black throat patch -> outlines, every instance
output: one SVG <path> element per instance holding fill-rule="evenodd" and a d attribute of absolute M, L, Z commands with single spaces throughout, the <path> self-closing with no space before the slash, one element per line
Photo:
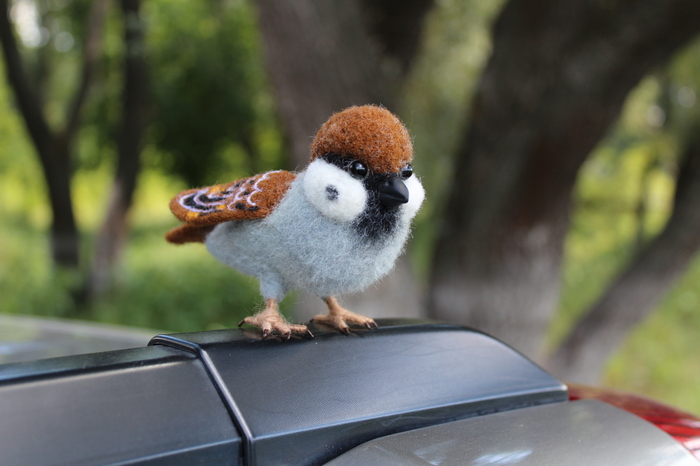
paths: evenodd
<path fill-rule="evenodd" d="M 380 174 L 369 174 L 363 183 L 367 190 L 367 203 L 365 209 L 355 223 L 354 226 L 358 234 L 374 242 L 385 239 L 393 234 L 397 227 L 399 220 L 400 208 L 388 208 L 381 203 L 379 189 L 386 181 L 389 176 Z"/>
<path fill-rule="evenodd" d="M 379 189 L 391 175 L 383 174 L 376 174 L 371 172 L 361 181 L 367 190 L 367 203 L 365 209 L 353 225 L 357 233 L 365 239 L 375 242 L 385 239 L 393 234 L 398 226 L 400 208 L 388 208 L 381 203 Z M 344 156 L 333 153 L 322 155 L 323 160 L 351 174 L 350 169 L 353 160 L 352 156 Z M 332 196 L 333 192 L 327 192 L 327 195 Z"/>

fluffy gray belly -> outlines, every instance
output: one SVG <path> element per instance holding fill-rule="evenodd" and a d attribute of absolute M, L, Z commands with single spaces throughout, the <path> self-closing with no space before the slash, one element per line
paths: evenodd
<path fill-rule="evenodd" d="M 262 220 L 230 222 L 219 225 L 208 235 L 206 243 L 208 249 L 218 260 L 244 273 L 260 278 L 262 290 L 279 287 L 284 293 L 293 289 L 303 289 L 322 297 L 343 294 L 362 290 L 388 273 L 393 267 L 396 259 L 402 250 L 408 233 L 408 223 L 402 221 L 391 236 L 373 243 L 368 243 L 361 240 L 350 225 L 329 219 L 320 214 L 306 201 L 300 190 L 291 190 L 270 216 Z"/>

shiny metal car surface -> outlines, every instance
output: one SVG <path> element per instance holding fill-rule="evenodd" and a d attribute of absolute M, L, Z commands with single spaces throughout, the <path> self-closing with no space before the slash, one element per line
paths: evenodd
<path fill-rule="evenodd" d="M 8 315 L 0 314 L 0 364 L 33 360 L 95 352 L 117 350 L 145 346 L 153 335 L 152 331 L 117 326 L 70 320 L 40 317 Z"/>
<path fill-rule="evenodd" d="M 553 466 L 557 465 L 578 466 L 612 466 L 625 465 L 654 466 L 666 464 L 694 466 L 698 464 L 691 454 L 661 430 L 622 410 L 596 400 L 583 400 L 516 410 L 443 424 L 384 437 L 370 441 L 327 463 L 334 466 L 369 465 L 369 464 L 418 466 L 433 465 L 453 466 L 462 465 L 495 465 L 516 464 L 522 466 Z"/>

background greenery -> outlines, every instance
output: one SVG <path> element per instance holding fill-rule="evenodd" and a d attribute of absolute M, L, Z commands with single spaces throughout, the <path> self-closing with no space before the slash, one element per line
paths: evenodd
<path fill-rule="evenodd" d="M 47 238 L 50 213 L 40 168 L 4 79 L 0 86 L 0 312 L 75 318 L 173 331 L 187 331 L 234 326 L 243 317 L 263 305 L 254 280 L 236 273 L 211 258 L 201 245 L 175 246 L 166 243 L 162 235 L 177 223 L 168 210 L 168 200 L 182 188 L 232 179 L 287 164 L 283 138 L 266 81 L 253 11 L 248 2 L 194 2 L 155 0 L 144 3 L 155 115 L 130 216 L 131 230 L 116 289 L 88 306 L 77 305 L 68 289 L 80 278 L 52 269 Z M 587 163 L 579 178 L 573 225 L 567 241 L 561 311 L 549 332 L 553 345 L 644 241 L 660 229 L 669 214 L 673 193 L 677 134 L 687 130 L 688 122 L 697 120 L 698 107 L 693 89 L 700 89 L 700 43 L 695 43 L 674 59 L 670 67 L 644 80 L 629 98 L 620 122 Z M 447 189 L 439 182 L 451 168 L 450 157 L 471 91 L 490 49 L 489 28 L 498 2 L 442 2 L 429 19 L 423 53 L 406 91 L 410 112 L 403 116 L 417 143 L 417 172 L 423 176 L 430 199 L 420 216 L 411 250 L 423 272 L 427 269 L 435 209 Z M 686 352 L 700 336 L 700 259 L 654 313 L 630 338 L 608 365 L 605 384 L 651 395 L 700 414 L 700 355 Z M 118 116 L 120 42 L 119 21 L 111 15 L 107 29 L 102 80 L 92 94 L 86 123 L 81 132 L 72 188 L 78 224 L 88 249 L 104 214 L 115 158 L 111 135 Z M 24 53 L 29 63 L 40 63 L 39 54 L 47 54 L 52 71 L 44 81 L 49 108 L 61 108 L 75 78 L 79 50 L 61 45 L 59 32 L 77 33 L 82 3 L 48 2 L 48 17 L 56 29 L 44 45 L 25 45 Z M 282 304 L 287 310 L 293 296 Z"/>

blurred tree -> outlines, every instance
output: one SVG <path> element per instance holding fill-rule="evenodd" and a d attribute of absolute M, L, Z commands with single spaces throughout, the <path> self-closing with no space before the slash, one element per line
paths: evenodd
<path fill-rule="evenodd" d="M 651 312 L 665 293 L 683 274 L 700 248 L 700 147 L 700 131 L 694 131 L 683 155 L 677 181 L 672 215 L 663 230 L 640 252 L 593 306 L 583 316 L 555 352 L 547 365 L 563 379 L 592 383 L 596 382 L 605 363 L 627 333 Z"/>
<path fill-rule="evenodd" d="M 251 5 L 247 2 L 227 2 L 220 0 L 213 0 L 208 2 L 159 2 L 151 7 L 158 12 L 154 18 L 154 31 L 149 40 L 152 50 L 154 81 L 154 129 L 155 143 L 167 156 L 166 162 L 170 170 L 185 180 L 188 186 L 199 186 L 225 181 L 220 178 L 227 158 L 222 153 L 233 144 L 238 145 L 242 154 L 247 158 L 246 172 L 254 173 L 266 165 L 265 156 L 256 139 L 261 126 L 267 126 L 265 112 L 260 103 L 265 84 L 265 77 L 261 62 L 254 16 Z"/>
<path fill-rule="evenodd" d="M 700 21 L 695 0 L 648 0 L 597 2 L 582 0 L 567 2 L 532 0 L 511 0 L 504 8 L 494 28 L 493 53 L 485 69 L 475 99 L 469 125 L 457 155 L 450 194 L 435 251 L 430 288 L 429 309 L 432 317 L 473 325 L 497 336 L 533 357 L 540 357 L 541 341 L 558 303 L 563 244 L 568 228 L 572 189 L 580 166 L 617 117 L 626 95 L 642 77 L 667 59 L 700 30 Z"/>
<path fill-rule="evenodd" d="M 107 15 L 108 1 L 37 2 L 28 0 L 1 3 L 0 31 L 6 58 L 6 71 L 24 120 L 42 162 L 54 217 L 52 240 L 55 262 L 78 270 L 79 235 L 74 213 L 76 199 L 71 200 L 71 182 L 76 176 L 114 166 L 114 176 L 101 227 L 96 231 L 95 247 L 87 262 L 87 275 L 81 290 L 75 289 L 74 298 L 95 297 L 110 288 L 127 235 L 127 218 L 141 165 L 141 148 L 149 147 L 144 164 L 161 172 L 174 173 L 191 185 L 214 183 L 225 177 L 279 165 L 280 144 L 274 117 L 264 91 L 265 81 L 257 41 L 257 30 L 251 5 L 246 1 L 173 2 L 155 0 L 142 5 L 140 0 L 119 0 L 122 15 Z M 23 38 L 24 47 L 16 42 L 12 24 Z M 65 117 L 55 110 L 70 101 Z M 76 73 L 76 59 L 82 60 L 82 73 Z M 28 28 L 37 38 L 24 39 Z M 154 120 L 153 132 L 146 128 Z M 146 23 L 153 27 L 146 35 Z M 147 71 L 146 50 L 151 71 Z M 12 22 L 7 12 L 14 11 Z"/>
<path fill-rule="evenodd" d="M 140 159 L 147 123 L 148 91 L 147 68 L 145 54 L 144 27 L 140 12 L 141 4 L 140 0 L 121 0 L 120 4 L 123 16 L 125 52 L 124 56 L 124 74 L 122 98 L 122 119 L 117 139 L 117 167 L 104 222 L 98 233 L 89 276 L 86 282 L 88 296 L 94 296 L 103 293 L 111 284 L 114 272 L 125 244 L 127 231 L 127 214 L 131 204 L 141 163 Z"/>
<path fill-rule="evenodd" d="M 60 131 L 51 131 L 44 102 L 40 101 L 44 87 L 32 83 L 30 76 L 25 72 L 9 21 L 7 1 L 0 5 L 3 46 L 5 51 L 8 79 L 13 88 L 24 120 L 43 166 L 53 212 L 52 244 L 55 264 L 76 268 L 79 264 L 79 236 L 73 213 L 70 184 L 76 162 L 74 150 L 79 131 L 82 125 L 89 91 L 95 83 L 102 51 L 102 39 L 108 4 L 108 0 L 100 0 L 86 4 L 77 2 L 67 7 L 69 17 L 85 18 L 84 39 L 82 43 L 82 72 L 65 116 L 64 128 Z M 145 130 L 146 90 L 147 86 L 144 56 L 145 52 L 139 0 L 121 0 L 125 44 L 124 65 L 122 121 L 117 139 L 117 169 L 105 220 L 97 238 L 91 269 L 84 289 L 74 296 L 79 299 L 96 294 L 106 289 L 126 235 L 126 216 L 135 187 L 143 136 Z M 39 53 L 39 77 L 48 81 L 52 70 L 46 65 L 47 53 Z M 90 5 L 87 16 L 81 11 L 86 5 Z"/>
<path fill-rule="evenodd" d="M 88 93 L 93 83 L 100 50 L 100 44 L 108 0 L 97 0 L 92 2 L 85 32 L 82 57 L 82 72 L 72 97 L 69 102 L 61 129 L 52 129 L 46 113 L 44 96 L 36 82 L 26 70 L 15 39 L 12 26 L 8 15 L 9 7 L 7 0 L 0 0 L 0 35 L 5 59 L 7 79 L 14 92 L 18 107 L 23 117 L 25 125 L 39 157 L 48 189 L 49 199 L 53 215 L 51 231 L 51 241 L 53 260 L 57 265 L 75 268 L 79 265 L 79 237 L 74 215 L 70 191 L 70 179 L 72 174 L 71 161 L 75 141 L 80 127 L 82 115 Z"/>

